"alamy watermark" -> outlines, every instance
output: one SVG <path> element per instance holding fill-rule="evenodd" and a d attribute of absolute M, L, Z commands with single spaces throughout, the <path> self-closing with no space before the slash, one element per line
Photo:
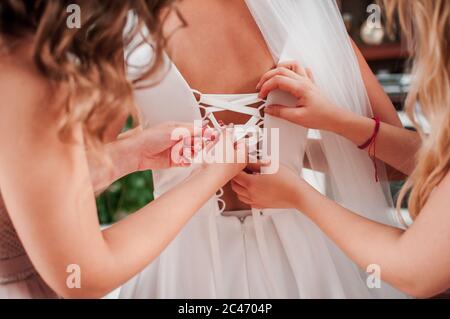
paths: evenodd
<path fill-rule="evenodd" d="M 369 15 L 367 19 L 367 23 L 368 27 L 372 28 L 379 29 L 383 28 L 382 21 L 382 9 L 379 5 L 375 4 L 371 4 L 367 7 L 366 11 Z"/>
<path fill-rule="evenodd" d="M 380 289 L 382 284 L 381 277 L 381 266 L 376 264 L 371 264 L 366 268 L 366 272 L 368 275 L 366 280 L 366 284 L 369 289 Z"/>
<path fill-rule="evenodd" d="M 383 28 L 382 21 L 382 9 L 380 5 L 374 4 L 370 4 L 366 9 L 366 11 L 369 15 L 367 19 L 367 25 L 372 28 L 376 28 L 379 29 Z M 77 4 L 71 4 L 67 6 L 66 11 L 69 14 L 66 20 L 66 24 L 69 29 L 81 29 L 81 7 Z"/>
<path fill-rule="evenodd" d="M 69 274 L 66 279 L 66 286 L 70 289 L 81 289 L 81 267 L 77 264 L 71 264 L 66 267 L 66 272 Z"/>
<path fill-rule="evenodd" d="M 67 6 L 66 11 L 69 14 L 66 20 L 66 22 L 67 28 L 72 29 L 80 29 L 81 27 L 81 9 L 79 5 L 75 4 L 71 4 Z"/>

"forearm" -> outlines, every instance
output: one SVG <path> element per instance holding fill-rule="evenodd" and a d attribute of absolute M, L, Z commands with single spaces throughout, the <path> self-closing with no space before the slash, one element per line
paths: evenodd
<path fill-rule="evenodd" d="M 105 146 L 105 151 L 107 155 L 103 156 L 108 160 L 104 161 L 99 161 L 96 155 L 90 151 L 87 151 L 87 155 L 88 159 L 91 178 L 92 183 L 95 193 L 100 193 L 108 187 L 114 182 L 123 177 L 137 171 L 139 164 L 138 153 L 133 148 L 133 144 L 129 141 L 134 137 L 130 137 L 125 139 L 121 139 L 106 145 Z"/>
<path fill-rule="evenodd" d="M 81 289 L 72 289 L 65 284 L 67 275 L 63 272 L 56 277 L 52 275 L 51 280 L 52 287 L 61 295 L 66 298 L 100 298 L 121 285 L 141 271 L 157 257 L 177 235 L 189 220 L 216 191 L 233 176 L 211 171 L 213 168 L 204 168 L 193 174 L 190 178 L 134 214 L 125 219 L 102 231 L 93 228 L 91 222 L 87 221 L 79 228 L 67 230 L 72 233 L 83 234 L 76 243 L 65 243 L 68 248 L 58 258 L 57 262 L 49 265 L 64 265 L 75 264 L 79 266 L 81 271 Z M 57 269 L 66 269 L 58 266 Z"/>
<path fill-rule="evenodd" d="M 174 238 L 188 221 L 221 186 L 231 177 L 211 171 L 212 167 L 195 173 L 192 177 L 167 193 L 163 195 L 143 209 L 111 227 L 103 232 L 103 236 L 110 252 L 113 257 L 110 270 L 111 276 L 105 276 L 105 280 L 108 280 L 107 284 L 111 289 L 117 287 L 137 273 L 157 257 Z"/>
<path fill-rule="evenodd" d="M 320 140 L 314 139 L 309 139 L 308 142 L 303 164 L 304 168 L 310 169 L 316 171 L 327 174 L 329 170 L 328 164 L 324 153 L 323 152 Z M 402 181 L 406 179 L 406 174 L 402 173 L 388 165 L 386 167 L 387 177 L 389 181 Z M 315 159 L 311 162 L 310 158 Z"/>
<path fill-rule="evenodd" d="M 306 194 L 298 195 L 299 201 L 297 204 L 297 209 L 306 215 L 362 269 L 366 270 L 368 266 L 374 264 L 380 267 L 383 280 L 404 291 L 410 292 L 416 272 L 411 266 L 415 264 L 411 260 L 406 250 L 402 248 L 402 243 L 401 239 L 404 233 L 403 230 L 381 224 L 362 217 L 340 206 L 324 196 L 312 189 Z"/>
<path fill-rule="evenodd" d="M 414 169 L 416 154 L 421 146 L 421 139 L 419 134 L 409 130 L 384 123 L 381 123 L 380 130 L 377 137 L 376 144 L 376 157 L 387 164 L 405 174 L 409 176 Z M 335 124 L 332 131 L 352 141 L 357 146 L 366 142 L 372 135 L 374 131 L 375 124 L 373 120 L 365 117 L 359 116 L 349 112 L 344 112 L 336 118 Z"/>

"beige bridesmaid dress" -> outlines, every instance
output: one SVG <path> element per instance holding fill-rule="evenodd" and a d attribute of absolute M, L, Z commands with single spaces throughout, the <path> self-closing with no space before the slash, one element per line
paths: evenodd
<path fill-rule="evenodd" d="M 57 298 L 57 295 L 46 284 L 39 275 L 33 266 L 15 230 L 7 212 L 2 198 L 0 193 L 0 299 L 40 299 Z"/>

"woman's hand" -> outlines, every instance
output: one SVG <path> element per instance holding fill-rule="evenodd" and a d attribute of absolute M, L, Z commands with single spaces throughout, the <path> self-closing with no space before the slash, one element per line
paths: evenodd
<path fill-rule="evenodd" d="M 138 128 L 126 133 L 118 138 L 128 140 L 130 151 L 127 155 L 133 163 L 136 158 L 138 162 L 136 170 L 163 169 L 174 167 L 182 167 L 189 166 L 191 159 L 200 148 L 203 141 L 200 137 L 211 138 L 214 134 L 211 129 L 201 128 L 194 129 L 194 124 L 186 123 L 168 122 L 146 129 Z M 173 134 L 177 131 L 184 132 L 187 136 L 180 134 Z M 186 157 L 186 150 L 192 151 L 190 155 Z"/>
<path fill-rule="evenodd" d="M 280 64 L 274 69 L 266 73 L 261 79 L 257 87 L 260 92 L 260 98 L 266 98 L 271 91 L 280 90 L 287 92 L 296 98 L 298 103 L 297 107 L 288 107 L 277 105 L 268 106 L 265 110 L 266 114 L 281 118 L 307 128 L 335 131 L 342 118 L 351 113 L 335 105 L 326 97 L 321 92 L 314 82 L 313 74 L 309 69 L 305 69 L 296 62 L 288 62 Z"/>
<path fill-rule="evenodd" d="M 246 167 L 248 162 L 248 147 L 246 138 L 236 141 L 233 125 L 229 126 L 224 128 L 212 141 L 208 141 L 202 152 L 203 157 L 201 160 L 203 165 L 203 169 L 211 172 L 212 175 L 218 176 L 227 182 L 234 177 Z"/>
<path fill-rule="evenodd" d="M 201 147 L 205 140 L 214 139 L 217 133 L 207 127 L 194 129 L 194 124 L 170 122 L 161 124 L 157 126 L 146 129 L 139 127 L 121 134 L 117 141 L 106 145 L 106 152 L 108 157 L 111 161 L 111 167 L 107 167 L 97 160 L 95 154 L 87 152 L 92 184 L 96 192 L 102 191 L 113 182 L 122 177 L 135 172 L 153 169 L 163 169 L 173 167 L 185 167 L 190 165 L 192 158 Z"/>
<path fill-rule="evenodd" d="M 281 165 L 277 174 L 265 174 L 251 173 L 259 170 L 261 165 L 250 164 L 246 171 L 238 174 L 232 181 L 232 189 L 238 195 L 239 200 L 255 208 L 263 209 L 268 208 L 280 208 L 284 209 L 293 208 L 298 208 L 299 204 L 303 195 L 313 188 L 308 184 L 298 175 L 290 169 Z"/>

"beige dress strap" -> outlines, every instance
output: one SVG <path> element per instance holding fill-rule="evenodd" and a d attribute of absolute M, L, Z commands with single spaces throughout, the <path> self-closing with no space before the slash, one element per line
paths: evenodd
<path fill-rule="evenodd" d="M 25 250 L 11 221 L 0 192 L 0 299 L 11 298 L 17 299 L 30 298 L 57 298 L 56 294 L 49 288 L 36 271 Z"/>

